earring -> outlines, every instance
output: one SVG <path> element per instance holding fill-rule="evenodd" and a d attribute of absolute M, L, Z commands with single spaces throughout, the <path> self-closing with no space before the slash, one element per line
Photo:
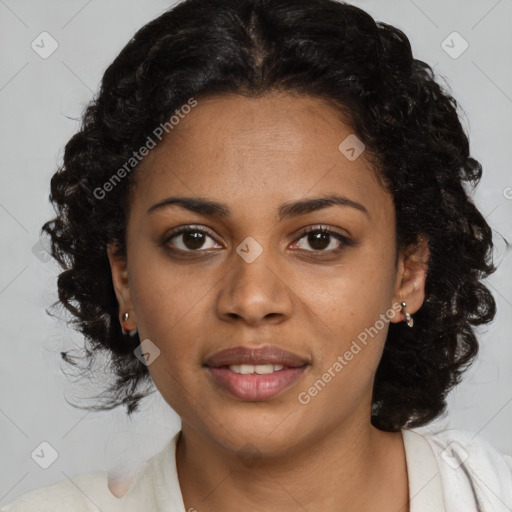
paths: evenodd
<path fill-rule="evenodd" d="M 412 327 L 414 323 L 412 316 L 407 312 L 404 311 L 405 316 L 408 327 Z M 401 305 L 403 310 L 406 306 L 406 302 L 402 302 Z"/>
<path fill-rule="evenodd" d="M 130 336 L 134 336 L 137 334 L 138 330 L 136 329 L 129 331 L 125 330 L 122 324 L 122 322 L 126 322 L 127 321 L 129 317 L 129 313 L 128 312 L 124 312 L 122 316 L 121 329 L 123 334 L 129 334 Z"/>

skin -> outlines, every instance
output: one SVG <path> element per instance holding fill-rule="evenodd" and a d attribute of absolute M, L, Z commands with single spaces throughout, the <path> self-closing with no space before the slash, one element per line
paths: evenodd
<path fill-rule="evenodd" d="M 161 395 L 182 419 L 182 434 L 176 451 L 178 474 L 186 509 L 195 508 L 198 512 L 272 509 L 281 511 L 314 510 L 333 511 L 408 510 L 407 470 L 401 433 L 382 432 L 370 424 L 372 386 L 385 341 L 389 323 L 305 406 L 296 397 L 309 389 L 365 329 L 398 302 L 406 301 L 408 313 L 414 314 L 423 303 L 428 251 L 425 241 L 397 255 L 395 236 L 395 212 L 392 196 L 381 186 L 364 154 L 351 162 L 337 148 L 352 131 L 333 108 L 317 98 L 274 92 L 254 99 L 235 95 L 198 99 L 198 104 L 141 163 L 131 195 L 127 234 L 127 262 L 115 254 L 115 244 L 107 248 L 121 316 L 127 310 L 131 317 L 122 325 L 128 330 L 137 328 L 141 340 L 150 339 L 161 352 L 148 369 Z M 276 397 L 260 403 L 233 398 L 217 386 L 202 366 L 206 358 L 221 349 L 240 345 L 251 346 L 277 345 L 312 362 L 297 384 Z M 367 214 L 353 207 L 336 205 L 280 221 L 277 209 L 285 202 L 338 193 L 364 206 Z M 171 195 L 201 197 L 227 204 L 232 214 L 223 219 L 195 213 L 174 205 L 147 213 L 148 208 Z M 196 247 L 181 236 L 165 241 L 172 228 L 191 224 L 212 232 Z M 351 239 L 356 245 L 344 245 L 331 236 L 321 246 L 302 232 L 304 227 L 321 225 Z M 264 252 L 249 264 L 235 250 L 248 235 L 255 239 Z M 398 312 L 390 321 L 404 322 L 404 313 Z"/>

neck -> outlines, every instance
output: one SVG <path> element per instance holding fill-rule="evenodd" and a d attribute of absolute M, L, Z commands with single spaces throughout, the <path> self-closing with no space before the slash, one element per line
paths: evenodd
<path fill-rule="evenodd" d="M 302 440 L 289 450 L 273 456 L 264 456 L 259 453 L 254 456 L 242 455 L 226 448 L 183 423 L 182 434 L 178 443 L 176 455 L 178 475 L 186 510 L 194 509 L 200 512 L 234 512 L 242 509 L 267 511 L 271 508 L 283 512 L 302 510 L 345 511 L 356 511 L 377 509 L 383 512 L 390 510 L 403 512 L 407 510 L 408 488 L 405 458 L 401 433 L 382 432 L 369 424 L 353 426 L 315 434 L 314 438 Z"/>

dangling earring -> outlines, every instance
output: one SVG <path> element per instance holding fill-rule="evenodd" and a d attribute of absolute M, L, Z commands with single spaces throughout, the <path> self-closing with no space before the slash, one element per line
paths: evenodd
<path fill-rule="evenodd" d="M 412 317 L 408 312 L 404 311 L 405 316 L 408 327 L 412 327 L 414 323 Z M 403 310 L 406 306 L 406 302 L 402 302 L 401 305 Z"/>

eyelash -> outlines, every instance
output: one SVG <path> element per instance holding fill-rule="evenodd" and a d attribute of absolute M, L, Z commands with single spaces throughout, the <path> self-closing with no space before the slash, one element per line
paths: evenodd
<path fill-rule="evenodd" d="M 356 243 L 345 236 L 322 225 L 306 227 L 295 240 L 293 243 L 297 243 L 308 234 L 312 232 L 321 233 L 332 236 L 342 244 L 340 248 L 328 250 L 301 250 L 315 255 L 328 254 L 336 254 L 342 251 L 345 246 L 354 246 Z M 177 228 L 166 237 L 164 241 L 164 245 L 168 246 L 168 243 L 174 238 L 185 233 L 202 233 L 207 235 L 218 243 L 213 235 L 209 230 L 193 225 L 188 225 Z M 169 249 L 174 252 L 188 253 L 201 252 L 207 251 L 203 249 L 193 250 L 186 250 L 170 247 Z"/>

